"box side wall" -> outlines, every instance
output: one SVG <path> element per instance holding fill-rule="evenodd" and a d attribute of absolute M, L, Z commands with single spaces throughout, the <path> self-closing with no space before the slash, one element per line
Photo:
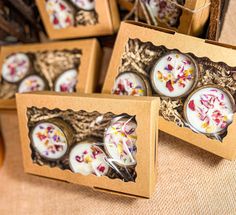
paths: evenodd
<path fill-rule="evenodd" d="M 116 0 L 109 0 L 110 8 L 111 17 L 113 25 L 113 29 L 114 33 L 118 31 L 120 24 L 120 17 L 118 9 L 118 6 Z"/>

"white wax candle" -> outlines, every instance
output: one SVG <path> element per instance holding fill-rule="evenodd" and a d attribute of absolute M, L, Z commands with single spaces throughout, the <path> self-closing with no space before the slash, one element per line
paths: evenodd
<path fill-rule="evenodd" d="M 115 162 L 121 165 L 135 165 L 136 163 L 135 157 L 136 151 L 136 140 L 137 138 L 135 129 L 136 131 L 137 124 L 131 119 L 133 118 L 128 118 L 116 117 L 112 122 L 105 132 L 104 141 L 104 146 L 107 152 L 113 160 Z"/>
<path fill-rule="evenodd" d="M 23 53 L 15 53 L 17 54 L 13 54 L 6 58 L 3 64 L 2 69 L 2 75 L 3 79 L 9 82 L 14 83 L 18 82 L 19 81 L 29 72 L 30 66 L 30 61 L 27 55 Z"/>
<path fill-rule="evenodd" d="M 147 94 L 147 88 L 145 84 L 145 83 L 140 76 L 132 72 L 125 72 L 121 74 L 116 78 L 112 91 L 112 94 L 121 95 L 144 96 L 148 95 Z"/>
<path fill-rule="evenodd" d="M 74 25 L 74 20 L 73 9 L 68 5 L 66 1 L 62 0 L 47 0 L 46 3 L 46 10 L 49 16 L 50 21 L 55 29 L 60 29 L 69 27 Z"/>
<path fill-rule="evenodd" d="M 78 173 L 85 175 L 94 174 L 98 176 L 102 176 L 107 174 L 109 167 L 105 159 L 106 158 L 106 154 L 102 151 L 103 150 L 94 144 L 96 143 L 81 142 L 74 146 L 70 152 L 69 157 L 69 161 L 71 169 L 73 172 Z"/>
<path fill-rule="evenodd" d="M 218 88 L 214 87 L 204 87 L 197 90 L 190 95 L 185 106 L 186 118 L 192 128 L 198 132 L 203 133 L 210 134 L 214 134 L 219 133 L 225 130 L 230 123 L 232 122 L 233 118 L 232 101 L 227 93 Z"/>
<path fill-rule="evenodd" d="M 193 61 L 189 56 L 182 54 L 178 52 L 171 52 L 166 54 L 159 59 L 153 68 L 151 74 L 151 78 L 153 87 L 156 92 L 162 96 L 172 97 L 180 97 L 185 95 L 192 90 L 193 87 L 196 82 L 198 73 L 198 68 L 197 70 L 196 65 Z"/>
<path fill-rule="evenodd" d="M 19 93 L 30 92 L 37 91 L 41 91 L 45 90 L 46 86 L 45 82 L 40 76 L 36 75 L 31 75 L 22 80 L 20 84 L 19 83 L 18 91 Z"/>
<path fill-rule="evenodd" d="M 87 10 L 94 10 L 95 8 L 95 0 L 71 0 L 72 3 L 80 9 Z"/>
<path fill-rule="evenodd" d="M 51 160 L 56 160 L 64 156 L 67 151 L 68 145 L 68 140 L 67 140 L 65 135 L 61 129 L 56 125 L 52 123 L 44 122 L 37 124 L 34 128 L 31 135 L 32 143 L 33 146 L 38 153 L 44 158 Z"/>
<path fill-rule="evenodd" d="M 55 86 L 55 91 L 58 92 L 74 92 L 75 90 L 76 85 L 77 81 L 77 70 L 73 69 L 71 69 L 64 72 L 60 75 L 56 81 Z"/>
<path fill-rule="evenodd" d="M 153 16 L 157 18 L 157 20 L 170 26 L 174 26 L 178 23 L 180 15 L 181 15 L 181 9 L 180 9 L 175 5 L 169 1 L 165 0 L 149 0 L 147 3 L 150 8 L 153 15 Z M 178 3 L 177 0 L 171 0 L 172 2 L 177 3 Z"/>

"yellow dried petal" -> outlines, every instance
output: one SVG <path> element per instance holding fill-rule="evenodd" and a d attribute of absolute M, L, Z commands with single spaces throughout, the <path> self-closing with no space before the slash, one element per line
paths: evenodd
<path fill-rule="evenodd" d="M 163 76 L 161 72 L 159 70 L 157 75 L 159 80 L 162 80 L 163 78 Z"/>
<path fill-rule="evenodd" d="M 120 142 L 117 146 L 118 153 L 121 154 L 122 154 L 123 150 L 123 146 Z"/>
<path fill-rule="evenodd" d="M 92 161 L 92 157 L 91 159 L 90 155 L 86 155 L 84 158 L 85 163 L 93 162 Z"/>

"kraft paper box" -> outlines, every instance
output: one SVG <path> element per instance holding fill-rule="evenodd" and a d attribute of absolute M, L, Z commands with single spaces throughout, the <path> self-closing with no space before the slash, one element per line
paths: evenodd
<path fill-rule="evenodd" d="M 210 6 L 211 2 L 208 0 L 185 0 L 187 1 L 168 0 L 155 2 L 155 0 L 150 0 L 146 5 L 148 13 L 152 12 L 152 15 L 148 14 L 151 21 L 153 17 L 157 22 L 159 27 L 163 27 L 185 34 L 196 36 L 198 36 L 203 33 L 204 27 L 208 19 L 210 11 Z M 119 4 L 127 10 L 131 11 L 134 6 L 134 2 L 127 0 L 119 0 Z M 139 15 L 141 19 L 145 19 L 145 17 L 142 10 L 140 5 L 139 7 Z M 154 7 L 156 3 L 158 6 Z"/>
<path fill-rule="evenodd" d="M 108 94 L 146 96 L 156 96 L 161 97 L 161 101 L 159 123 L 159 129 L 165 132 L 224 158 L 232 160 L 236 158 L 236 137 L 235 133 L 236 125 L 235 103 L 236 81 L 236 48 L 232 46 L 204 40 L 177 33 L 160 28 L 156 28 L 144 24 L 131 22 L 123 22 L 120 29 L 108 69 L 103 88 L 103 93 Z"/>
<path fill-rule="evenodd" d="M 159 98 L 143 97 L 123 97 L 110 95 L 94 94 L 58 94 L 46 92 L 34 94 L 33 93 L 23 94 L 17 94 L 17 107 L 23 156 L 23 160 L 25 172 L 78 184 L 92 187 L 96 190 L 127 196 L 145 198 L 150 198 L 155 188 L 157 176 L 157 157 L 158 125 L 156 116 L 158 112 L 159 102 Z"/>
<path fill-rule="evenodd" d="M 3 163 L 4 157 L 4 144 L 2 136 L 0 136 L 0 169 Z"/>
<path fill-rule="evenodd" d="M 101 49 L 97 39 L 88 39 L 84 40 L 55 42 L 37 44 L 4 46 L 1 50 L 0 61 L 1 72 L 0 95 L 0 109 L 15 109 L 15 92 L 23 92 L 31 90 L 32 91 L 43 90 L 40 87 L 32 89 L 24 88 L 21 91 L 21 85 L 28 76 L 35 75 L 40 76 L 43 80 L 45 90 L 61 91 L 66 92 L 71 92 L 73 91 L 85 93 L 91 93 L 95 91 L 98 73 L 100 65 L 101 55 Z M 22 77 L 19 76 L 18 80 L 14 82 L 13 81 L 14 76 L 8 76 L 6 71 L 12 72 L 16 72 L 12 75 L 22 71 Z M 66 79 L 68 83 L 67 85 L 60 85 L 60 83 L 66 83 Z M 6 72 L 4 80 L 3 70 Z M 15 68 L 11 68 L 9 67 L 14 64 Z M 59 79 L 64 80 L 64 82 L 60 82 Z M 26 63 L 21 67 L 22 62 Z"/>
<path fill-rule="evenodd" d="M 63 39 L 68 38 L 89 37 L 96 36 L 111 35 L 118 31 L 120 21 L 116 0 L 96 0 L 92 1 L 88 0 L 77 1 L 73 0 L 37 0 L 36 3 L 38 8 L 46 30 L 48 35 L 50 39 Z"/>

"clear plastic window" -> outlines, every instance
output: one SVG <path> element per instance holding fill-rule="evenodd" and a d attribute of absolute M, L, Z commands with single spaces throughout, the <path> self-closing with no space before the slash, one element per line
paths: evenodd
<path fill-rule="evenodd" d="M 10 99 L 15 97 L 15 93 L 50 90 L 60 92 L 74 92 L 76 88 L 77 79 L 78 73 L 78 68 L 80 64 L 80 59 L 82 54 L 81 50 L 76 49 L 72 50 L 63 50 L 47 51 L 31 53 L 32 52 L 24 53 L 19 52 L 17 53 L 13 53 L 5 58 L 2 67 L 0 87 L 0 99 Z"/>
<path fill-rule="evenodd" d="M 98 15 L 95 9 L 95 5 L 96 1 L 94 0 L 46 0 L 45 4 L 45 8 L 49 16 L 50 23 L 51 23 L 54 29 L 62 29 L 74 26 L 75 27 L 91 25 L 94 25 L 98 23 Z"/>
<path fill-rule="evenodd" d="M 178 50 L 170 50 L 163 46 L 156 46 L 149 42 L 143 42 L 138 39 L 129 39 L 119 67 L 119 73 L 116 77 L 112 91 L 113 94 L 122 95 L 145 96 L 157 96 L 161 97 L 160 115 L 167 120 L 175 123 L 181 127 L 188 127 L 197 133 L 201 133 L 212 139 L 222 140 L 227 134 L 227 126 L 232 123 L 233 117 L 235 110 L 236 86 L 236 67 L 231 67 L 222 62 L 214 62 L 205 56 L 200 58 L 191 53 L 183 53 Z"/>
<path fill-rule="evenodd" d="M 45 108 L 41 109 L 34 107 L 30 107 L 27 111 L 30 145 L 32 152 L 32 158 L 33 162 L 39 165 L 47 165 L 51 167 L 57 167 L 61 169 L 68 169 L 74 173 L 78 174 L 87 175 L 93 174 L 97 176 L 106 176 L 112 179 L 118 178 L 126 182 L 131 181 L 135 181 L 136 177 L 136 173 L 135 168 L 137 163 L 135 155 L 137 151 L 136 144 L 137 136 L 136 131 L 137 123 L 134 116 L 125 114 L 116 115 L 110 112 L 102 114 L 96 111 L 92 112 L 67 110 L 63 111 L 58 109 L 50 110 Z"/>

